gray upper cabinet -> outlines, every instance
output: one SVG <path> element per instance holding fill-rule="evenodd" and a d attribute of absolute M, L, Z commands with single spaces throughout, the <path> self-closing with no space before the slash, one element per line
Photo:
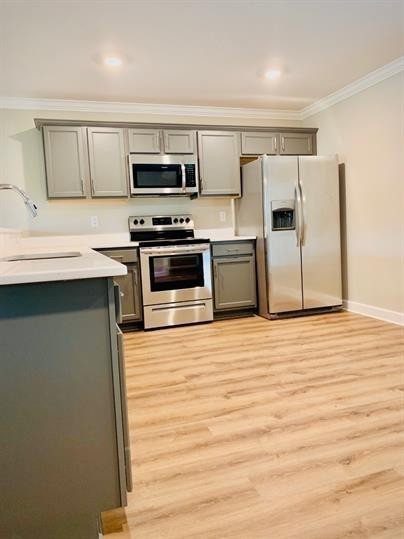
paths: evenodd
<path fill-rule="evenodd" d="M 161 133 L 159 129 L 137 129 L 130 128 L 128 131 L 129 145 L 129 149 L 130 153 L 146 153 L 157 154 L 161 152 L 161 140 L 160 133 Z"/>
<path fill-rule="evenodd" d="M 252 243 L 243 243 L 234 242 L 228 243 L 213 245 L 214 300 L 215 311 L 228 310 L 238 310 L 256 307 L 256 280 L 254 247 Z"/>
<path fill-rule="evenodd" d="M 258 155 L 267 154 L 269 155 L 278 153 L 279 145 L 279 135 L 275 133 L 261 132 L 243 132 L 241 135 L 241 151 L 242 155 Z"/>
<path fill-rule="evenodd" d="M 313 155 L 313 135 L 310 133 L 280 133 L 280 155 Z"/>
<path fill-rule="evenodd" d="M 88 165 L 86 153 L 85 128 L 73 126 L 43 126 L 43 132 L 48 198 L 85 198 L 87 194 L 88 184 Z"/>
<path fill-rule="evenodd" d="M 128 196 L 128 185 L 125 162 L 125 151 L 124 130 L 119 128 L 93 127 L 87 128 L 91 186 L 91 193 L 93 197 L 124 197 Z"/>
<path fill-rule="evenodd" d="M 163 130 L 164 152 L 168 154 L 191 154 L 195 153 L 196 149 L 196 136 L 195 131 L 177 130 Z"/>
<path fill-rule="evenodd" d="M 199 164 L 200 168 L 200 194 L 203 196 L 240 196 L 241 192 L 240 169 L 240 134 L 236 132 L 218 131 L 199 131 L 198 136 Z"/>

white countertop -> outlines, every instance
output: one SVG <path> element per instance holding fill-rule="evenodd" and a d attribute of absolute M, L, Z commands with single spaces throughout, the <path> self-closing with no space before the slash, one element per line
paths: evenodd
<path fill-rule="evenodd" d="M 0 260 L 0 285 L 20 284 L 27 283 L 82 279 L 119 276 L 127 274 L 127 267 L 89 248 L 79 247 L 71 250 L 80 252 L 80 256 L 76 257 L 32 260 L 12 261 Z M 28 250 L 24 248 L 24 252 L 16 250 L 13 254 L 31 254 L 59 252 L 66 251 L 58 246 L 53 248 Z"/>
<path fill-rule="evenodd" d="M 65 236 L 13 236 L 12 240 L 0 244 L 0 285 L 80 279 L 125 275 L 128 271 L 125 266 L 93 250 L 101 248 L 113 248 L 136 247 L 139 243 L 130 241 L 129 232 L 120 234 L 104 234 Z M 195 237 L 202 238 L 209 238 L 212 242 L 221 241 L 235 241 L 256 239 L 254 236 L 235 236 L 232 229 L 200 229 L 195 231 Z M 32 255 L 59 252 L 74 251 L 81 252 L 79 257 L 13 261 L 7 261 L 3 259 L 11 256 L 32 254 Z"/>

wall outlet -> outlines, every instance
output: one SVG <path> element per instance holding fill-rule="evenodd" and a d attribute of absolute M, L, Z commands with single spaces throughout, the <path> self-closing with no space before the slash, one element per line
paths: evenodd
<path fill-rule="evenodd" d="M 98 228 L 99 225 L 99 221 L 98 216 L 91 216 L 90 219 L 90 223 L 92 228 Z"/>
<path fill-rule="evenodd" d="M 219 219 L 221 222 L 225 222 L 226 220 L 226 212 L 224 211 L 220 211 L 219 214 Z"/>

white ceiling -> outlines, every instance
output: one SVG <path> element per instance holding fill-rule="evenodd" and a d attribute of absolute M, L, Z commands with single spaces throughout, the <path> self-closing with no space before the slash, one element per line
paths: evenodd
<path fill-rule="evenodd" d="M 175 0 L 0 0 L 0 96 L 132 102 L 299 110 L 402 55 L 404 0 Z M 101 59 L 106 55 L 120 55 L 125 61 L 121 68 L 112 70 L 102 66 Z M 262 76 L 269 66 L 280 66 L 284 73 L 281 80 L 270 82 Z"/>

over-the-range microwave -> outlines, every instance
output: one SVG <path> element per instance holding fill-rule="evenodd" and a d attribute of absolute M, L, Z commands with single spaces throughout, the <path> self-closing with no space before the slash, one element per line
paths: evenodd
<path fill-rule="evenodd" d="M 197 156 L 193 154 L 183 155 L 171 155 L 129 154 L 130 184 L 131 196 L 188 196 L 198 193 L 198 167 Z"/>

